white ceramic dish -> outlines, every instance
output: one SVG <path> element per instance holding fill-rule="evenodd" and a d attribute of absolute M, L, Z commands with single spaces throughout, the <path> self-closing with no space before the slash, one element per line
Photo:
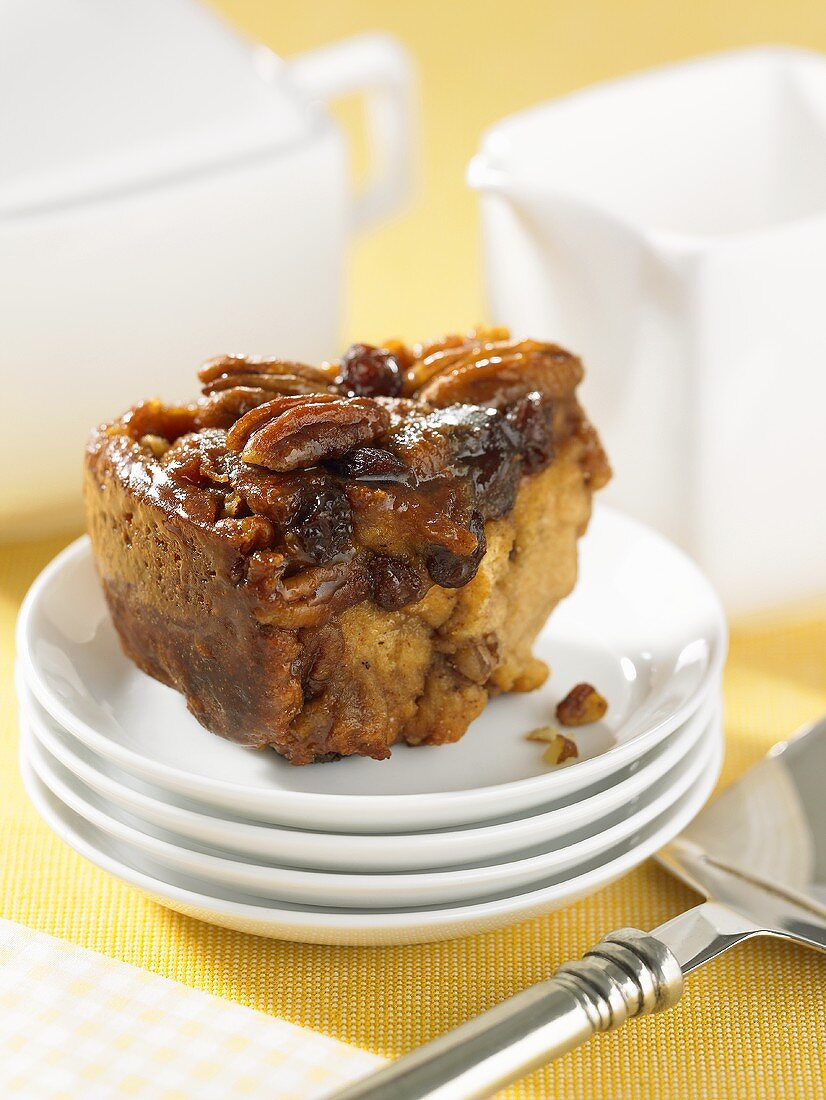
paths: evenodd
<path fill-rule="evenodd" d="M 4 401 L 0 411 L 0 463 L 9 469 L 25 450 L 28 476 L 0 483 L 0 538 L 20 537 L 21 528 L 75 523 L 82 515 L 78 461 L 91 426 L 148 396 L 180 401 L 197 393 L 195 370 L 206 357 L 235 352 L 314 360 L 340 354 L 340 327 L 351 234 L 401 206 L 415 176 L 415 84 L 411 60 L 401 44 L 386 34 L 363 35 L 284 62 L 264 47 L 244 39 L 205 5 L 188 0 L 142 0 L 127 3 L 3 0 L 0 46 L 0 149 L 0 299 L 3 303 L 4 361 Z M 361 97 L 370 165 L 366 189 L 352 193 L 346 136 L 327 107 L 335 98 Z M 50 395 L 26 426 L 16 410 L 28 406 L 32 376 Z"/>
<path fill-rule="evenodd" d="M 684 723 L 718 677 L 726 649 L 726 622 L 713 590 L 691 560 L 656 533 L 614 511 L 598 508 L 581 548 L 580 581 L 573 595 L 558 608 L 535 647 L 555 673 L 537 692 L 495 698 L 458 744 L 430 748 L 398 746 L 389 762 L 350 758 L 330 765 L 293 768 L 273 753 L 244 749 L 207 733 L 188 712 L 181 696 L 139 672 L 121 652 L 95 573 L 87 539 L 79 540 L 60 555 L 35 582 L 20 611 L 17 651 L 27 686 L 58 723 L 86 745 L 129 772 L 170 791 L 246 817 L 319 830 L 350 832 L 404 832 L 464 824 L 524 812 L 605 778 L 635 760 Z M 611 703 L 607 720 L 576 732 L 581 758 L 571 767 L 550 771 L 524 733 L 552 718 L 555 702 L 578 680 L 596 684 Z"/>
<path fill-rule="evenodd" d="M 534 917 L 579 900 L 634 868 L 676 836 L 693 818 L 710 795 L 720 770 L 723 746 L 693 788 L 656 821 L 600 858 L 578 868 L 576 874 L 553 877 L 531 890 L 511 896 L 500 896 L 463 906 L 447 906 L 389 911 L 322 908 L 287 904 L 266 904 L 241 894 L 213 891 L 201 881 L 165 871 L 143 855 L 107 837 L 62 804 L 37 778 L 22 751 L 20 764 L 25 786 L 40 815 L 65 842 L 96 865 L 135 886 L 160 903 L 186 915 L 218 925 L 255 934 L 303 942 L 355 945 L 376 945 L 424 942 L 462 936 Z"/>
<path fill-rule="evenodd" d="M 166 868 L 208 881 L 222 889 L 235 889 L 270 900 L 340 907 L 362 907 L 366 898 L 380 908 L 473 901 L 488 894 L 524 889 L 550 875 L 560 873 L 599 856 L 649 824 L 676 802 L 695 783 L 709 763 L 721 738 L 719 713 L 711 721 L 697 749 L 654 785 L 632 813 L 624 808 L 573 833 L 567 843 L 558 847 L 534 846 L 518 853 L 513 861 L 422 872 L 375 875 L 308 871 L 231 859 L 202 847 L 181 846 L 176 836 L 113 809 L 66 771 L 26 729 L 28 758 L 39 778 L 66 806 L 104 832 L 135 849 L 143 851 Z"/>
<path fill-rule="evenodd" d="M 286 866 L 354 872 L 423 870 L 507 856 L 530 844 L 558 842 L 563 836 L 623 807 L 631 813 L 647 790 L 695 747 L 708 721 L 704 705 L 685 725 L 638 760 L 604 780 L 531 815 L 480 826 L 425 833 L 379 835 L 319 833 L 237 820 L 201 812 L 195 804 L 169 803 L 170 794 L 136 779 L 87 749 L 57 726 L 22 684 L 18 685 L 23 715 L 37 740 L 70 772 L 108 802 L 153 825 L 220 850 Z M 712 696 L 720 690 L 713 685 Z"/>

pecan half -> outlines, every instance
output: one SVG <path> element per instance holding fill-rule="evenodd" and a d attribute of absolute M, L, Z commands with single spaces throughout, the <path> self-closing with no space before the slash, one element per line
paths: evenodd
<path fill-rule="evenodd" d="M 582 365 L 578 359 L 558 346 L 530 340 L 517 341 L 503 340 L 470 343 L 458 348 L 448 348 L 435 353 L 409 372 L 409 381 L 420 399 L 436 407 L 464 403 L 501 408 L 514 402 L 534 391 L 553 399 L 569 396 L 582 379 Z"/>
<path fill-rule="evenodd" d="M 492 342 L 510 340 L 510 331 L 504 327 L 486 327 L 480 326 L 466 334 L 449 334 L 434 340 L 418 343 L 411 349 L 405 349 L 407 354 L 401 359 L 405 364 L 407 372 L 405 392 L 409 393 L 419 389 L 433 376 L 446 368 L 448 364 L 455 363 L 460 356 L 465 354 L 471 349 Z M 391 342 L 384 346 L 391 347 Z"/>
<path fill-rule="evenodd" d="M 272 394 L 259 388 L 238 386 L 230 389 L 215 392 L 200 398 L 196 406 L 198 423 L 202 427 L 210 427 L 229 428 L 238 419 L 252 409 L 272 399 Z"/>
<path fill-rule="evenodd" d="M 197 372 L 206 396 L 238 387 L 244 387 L 262 390 L 270 394 L 311 394 L 332 391 L 332 368 L 317 367 L 290 361 L 259 359 L 235 356 L 224 356 L 209 361 Z"/>
<path fill-rule="evenodd" d="M 376 442 L 386 431 L 390 423 L 390 412 L 370 398 L 345 398 L 327 394 L 281 397 L 251 410 L 234 424 L 226 436 L 228 449 L 241 453 L 243 460 L 281 473 L 314 466 L 325 460 L 340 458 L 355 447 Z"/>
<path fill-rule="evenodd" d="M 281 415 L 296 407 L 301 408 L 307 405 L 307 398 L 301 395 L 290 395 L 270 400 L 251 409 L 237 420 L 227 434 L 227 449 L 242 453 L 248 443 L 257 432 Z M 318 394 L 312 396 L 312 405 L 320 405 L 342 399 L 330 394 Z"/>
<path fill-rule="evenodd" d="M 151 399 L 137 405 L 118 421 L 107 428 L 107 434 L 114 435 L 127 434 L 137 442 L 148 435 L 156 436 L 171 442 L 186 434 L 193 432 L 200 426 L 193 406 L 165 406 L 159 399 Z"/>

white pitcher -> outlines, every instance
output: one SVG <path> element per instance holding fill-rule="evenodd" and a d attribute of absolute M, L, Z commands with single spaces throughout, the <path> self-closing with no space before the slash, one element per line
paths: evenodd
<path fill-rule="evenodd" d="M 488 131 L 468 171 L 468 181 L 481 195 L 491 319 L 523 333 L 562 341 L 583 356 L 588 371 L 583 397 L 604 439 L 616 472 L 606 497 L 676 539 L 705 566 L 733 612 L 748 611 L 826 593 L 826 58 L 798 50 L 767 47 L 712 57 L 599 86 L 509 118 Z"/>

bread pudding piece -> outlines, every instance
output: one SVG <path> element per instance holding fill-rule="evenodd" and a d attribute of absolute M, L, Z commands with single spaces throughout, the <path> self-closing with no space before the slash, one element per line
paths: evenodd
<path fill-rule="evenodd" d="M 494 693 L 537 688 L 548 672 L 530 648 L 551 609 L 576 583 L 576 542 L 588 523 L 592 493 L 610 477 L 604 453 L 574 394 L 583 372 L 579 360 L 554 344 L 511 340 L 506 330 L 488 330 L 423 345 L 353 346 L 338 363 L 317 366 L 229 357 L 207 363 L 200 372 L 203 394 L 194 404 L 174 408 L 151 400 L 94 432 L 87 450 L 85 490 L 89 531 L 105 595 L 124 650 L 143 671 L 183 693 L 196 719 L 215 733 L 249 746 L 271 746 L 295 765 L 355 754 L 386 759 L 394 742 L 433 744 L 457 741 Z"/>

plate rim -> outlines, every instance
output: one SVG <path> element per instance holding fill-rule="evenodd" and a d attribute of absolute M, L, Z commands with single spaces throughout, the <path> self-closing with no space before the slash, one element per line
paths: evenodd
<path fill-rule="evenodd" d="M 386 901 L 381 907 L 416 905 L 416 891 L 448 889 L 470 881 L 484 891 L 486 876 L 490 876 L 491 892 L 501 892 L 513 886 L 500 884 L 497 876 L 535 870 L 537 880 L 596 857 L 650 825 L 688 792 L 714 758 L 721 703 L 716 699 L 703 730 L 699 759 L 679 761 L 673 768 L 683 770 L 676 780 L 668 773 L 659 780 L 665 788 L 626 818 L 604 829 L 600 828 L 575 843 L 520 859 L 510 858 L 488 866 L 472 866 L 416 871 L 373 873 L 340 871 L 336 872 L 247 863 L 214 853 L 203 853 L 145 833 L 89 802 L 84 793 L 77 794 L 59 775 L 54 776 L 51 757 L 26 725 L 26 747 L 28 761 L 42 782 L 68 808 L 101 831 L 132 848 L 140 850 L 170 869 L 233 890 L 245 891 L 268 900 L 293 901 L 278 890 L 345 891 L 340 899 L 327 902 L 298 898 L 298 903 L 349 907 L 343 899 L 361 891 L 377 898 L 385 891 L 410 892 L 411 901 Z M 251 881 L 247 885 L 222 879 L 222 874 L 231 873 L 234 865 L 250 867 Z M 41 771 L 36 756 L 45 756 L 46 777 Z M 282 879 L 281 885 L 267 885 L 267 875 Z M 183 861 L 177 868 L 167 860 L 177 860 L 176 851 L 182 853 Z M 193 858 L 200 867 L 185 867 L 187 858 Z M 444 898 L 437 904 L 447 904 L 459 898 Z M 615 838 L 604 844 L 604 836 L 613 833 Z M 262 882 L 251 884 L 259 871 Z M 152 849 L 157 843 L 162 850 L 154 855 Z M 573 865 L 569 862 L 572 849 L 575 853 Z M 543 860 L 549 860 L 549 866 L 541 866 Z M 556 867 L 554 857 L 562 864 Z"/>
<path fill-rule="evenodd" d="M 55 731 L 48 728 L 46 721 L 57 722 L 50 715 L 33 713 L 27 698 L 21 696 L 21 713 L 27 720 L 37 741 L 85 786 L 140 818 L 143 811 L 125 798 L 121 803 L 104 789 L 108 785 L 135 796 L 135 800 L 156 803 L 176 824 L 148 821 L 183 837 L 240 854 L 279 859 L 286 857 L 275 852 L 263 850 L 263 840 L 275 834 L 281 840 L 299 834 L 327 847 L 346 849 L 365 849 L 362 858 L 379 859 L 383 848 L 419 845 L 424 841 L 430 847 L 437 845 L 443 852 L 445 837 L 451 837 L 450 848 L 458 851 L 466 844 L 483 843 L 497 835 L 528 833 L 535 830 L 539 818 L 557 820 L 566 814 L 575 813 L 578 817 L 571 826 L 550 834 L 547 840 L 562 837 L 586 825 L 600 813 L 604 816 L 619 809 L 625 798 L 637 797 L 678 765 L 704 735 L 713 708 L 709 700 L 712 692 L 719 703 L 718 684 L 684 725 L 673 732 L 671 745 L 664 746 L 655 758 L 617 783 L 569 805 L 555 806 L 512 819 L 409 833 L 366 834 L 362 833 L 328 833 L 249 821 L 226 821 L 230 828 L 252 829 L 262 843 L 261 850 L 231 847 L 220 839 L 220 830 L 214 831 L 212 839 L 183 831 L 194 816 L 200 822 L 220 825 L 222 817 L 175 805 L 130 788 L 76 756 L 71 745 L 64 747 Z M 65 755 L 79 762 L 84 772 L 93 772 L 104 781 L 98 788 L 60 755 L 65 747 Z M 598 808 L 593 804 L 602 799 L 607 799 L 608 809 Z M 61 751 L 55 753 L 47 741 L 57 740 Z M 675 754 L 672 747 L 677 737 L 683 738 Z M 285 858 L 308 858 L 297 851 Z M 426 864 L 409 870 L 428 869 Z M 594 812 L 590 819 L 587 813 L 589 806 Z M 660 763 L 665 756 L 667 762 L 663 768 Z M 45 725 L 46 739 L 40 735 Z"/>
<path fill-rule="evenodd" d="M 22 603 L 17 622 L 17 651 L 25 680 L 35 697 L 60 725 L 92 749 L 113 760 L 125 770 L 148 776 L 156 785 L 204 799 L 221 798 L 223 805 L 235 797 L 247 808 L 277 815 L 289 806 L 308 810 L 349 811 L 371 814 L 404 809 L 432 809 L 435 802 L 460 808 L 514 796 L 530 796 L 537 791 L 562 793 L 572 791 L 615 770 L 650 748 L 693 715 L 710 683 L 721 672 L 727 651 L 728 637 L 726 618 L 718 596 L 700 568 L 685 552 L 649 526 L 611 507 L 599 504 L 599 511 L 655 540 L 681 559 L 685 566 L 706 589 L 715 614 L 717 631 L 710 639 L 712 652 L 701 685 L 680 707 L 642 733 L 593 757 L 554 773 L 541 774 L 503 783 L 444 792 L 358 795 L 280 790 L 230 783 L 184 771 L 136 752 L 112 741 L 74 713 L 52 693 L 45 678 L 41 675 L 29 646 L 28 631 L 34 611 L 44 590 L 69 561 L 86 554 L 94 568 L 89 537 L 85 534 L 68 545 L 39 573 Z"/>
<path fill-rule="evenodd" d="M 171 901 L 209 915 L 213 924 L 216 915 L 258 925 L 258 934 L 284 938 L 286 932 L 305 932 L 305 938 L 295 937 L 300 942 L 357 942 L 329 938 L 333 935 L 361 935 L 402 934 L 412 928 L 420 943 L 428 940 L 428 925 L 435 939 L 469 934 L 473 925 L 486 920 L 505 924 L 528 918 L 569 898 L 585 896 L 633 869 L 677 836 L 700 811 L 712 793 L 720 773 L 724 754 L 723 725 L 718 726 L 716 754 L 706 774 L 701 776 L 693 790 L 685 795 L 683 805 L 670 817 L 664 814 L 665 821 L 637 848 L 563 883 L 517 894 L 506 898 L 460 906 L 378 913 L 353 910 L 330 913 L 303 906 L 281 911 L 274 906 L 259 906 L 199 893 L 156 879 L 95 848 L 91 843 L 75 834 L 73 842 L 67 838 L 65 826 L 33 783 L 33 773 L 21 750 L 19 756 L 20 770 L 28 796 L 41 818 L 63 842 L 94 865 L 167 905 Z M 308 924 L 315 923 L 314 935 L 325 938 L 306 938 Z M 263 925 L 277 926 L 279 930 L 264 932 Z"/>

